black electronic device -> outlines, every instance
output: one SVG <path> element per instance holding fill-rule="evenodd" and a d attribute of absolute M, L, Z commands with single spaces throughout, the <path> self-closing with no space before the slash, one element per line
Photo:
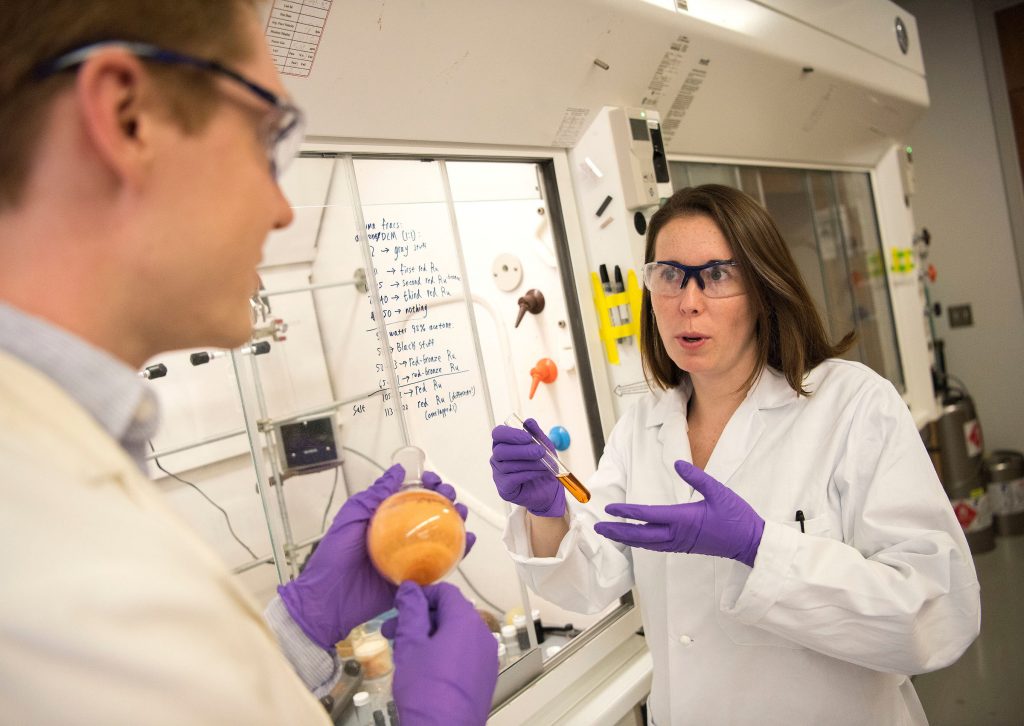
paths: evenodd
<path fill-rule="evenodd" d="M 666 183 L 670 182 L 669 168 L 664 146 L 660 125 L 656 122 L 652 121 L 648 121 L 653 150 L 652 154 L 656 180 L 659 183 Z"/>
<path fill-rule="evenodd" d="M 278 450 L 283 476 L 289 476 L 316 471 L 332 467 L 340 463 L 340 459 L 335 434 L 334 416 L 328 415 L 275 425 Z"/>

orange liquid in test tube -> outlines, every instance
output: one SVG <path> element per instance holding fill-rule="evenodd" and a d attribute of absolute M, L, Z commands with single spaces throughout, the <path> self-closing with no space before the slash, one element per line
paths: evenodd
<path fill-rule="evenodd" d="M 589 491 L 549 447 L 531 433 L 531 438 L 548 452 L 541 460 L 544 464 L 574 498 L 581 503 L 588 503 L 592 495 Z M 509 426 L 519 428 L 526 431 L 525 423 L 518 415 L 513 413 L 506 419 L 505 424 Z"/>
<path fill-rule="evenodd" d="M 560 482 L 575 499 L 582 503 L 588 503 L 592 495 L 587 488 L 570 472 L 562 476 L 557 477 Z"/>

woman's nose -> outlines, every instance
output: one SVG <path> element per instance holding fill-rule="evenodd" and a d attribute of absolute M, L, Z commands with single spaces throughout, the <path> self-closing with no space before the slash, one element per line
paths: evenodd
<path fill-rule="evenodd" d="M 700 287 L 696 278 L 691 278 L 682 289 L 678 298 L 679 310 L 685 314 L 697 314 L 703 309 L 704 303 L 704 294 Z"/>

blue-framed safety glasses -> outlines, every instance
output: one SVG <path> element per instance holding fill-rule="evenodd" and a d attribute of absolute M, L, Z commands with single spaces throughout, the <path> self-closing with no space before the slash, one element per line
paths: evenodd
<path fill-rule="evenodd" d="M 67 70 L 76 68 L 97 52 L 107 48 L 119 48 L 141 59 L 168 65 L 182 65 L 213 73 L 230 79 L 245 88 L 271 107 L 261 130 L 267 150 L 267 157 L 273 174 L 279 177 L 298 153 L 305 127 L 305 116 L 298 107 L 284 100 L 280 96 L 216 61 L 204 59 L 164 49 L 149 43 L 118 40 L 105 40 L 78 47 L 37 66 L 34 71 L 35 79 L 40 80 Z"/>
<path fill-rule="evenodd" d="M 722 298 L 740 295 L 745 292 L 739 265 L 735 260 L 713 260 L 701 265 L 693 266 L 665 260 L 646 263 L 643 267 L 643 277 L 645 286 L 653 295 L 672 297 L 680 295 L 691 278 L 695 279 L 700 290 L 709 298 Z"/>

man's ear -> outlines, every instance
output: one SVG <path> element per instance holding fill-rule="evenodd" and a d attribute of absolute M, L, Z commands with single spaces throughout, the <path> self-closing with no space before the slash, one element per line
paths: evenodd
<path fill-rule="evenodd" d="M 75 95 L 80 111 L 84 134 L 98 160 L 106 166 L 111 174 L 123 182 L 134 185 L 141 181 L 153 155 L 151 126 L 154 120 L 154 84 L 142 61 L 122 49 L 112 48 L 99 52 L 85 61 L 76 76 Z"/>

